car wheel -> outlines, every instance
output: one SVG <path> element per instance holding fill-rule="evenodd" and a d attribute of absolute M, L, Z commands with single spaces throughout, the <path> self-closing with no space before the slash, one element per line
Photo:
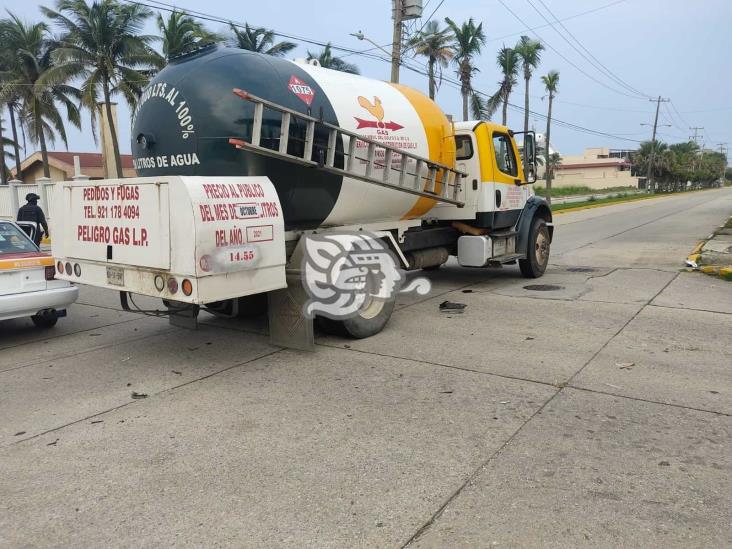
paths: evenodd
<path fill-rule="evenodd" d="M 548 265 L 550 250 L 550 236 L 548 228 L 545 221 L 540 218 L 535 218 L 533 222 L 529 236 L 527 248 L 527 258 L 519 260 L 520 271 L 525 278 L 538 278 L 543 275 Z"/>
<path fill-rule="evenodd" d="M 47 329 L 51 328 L 57 324 L 58 317 L 53 314 L 46 314 L 42 315 L 34 315 L 30 317 L 35 326 L 42 329 Z"/>

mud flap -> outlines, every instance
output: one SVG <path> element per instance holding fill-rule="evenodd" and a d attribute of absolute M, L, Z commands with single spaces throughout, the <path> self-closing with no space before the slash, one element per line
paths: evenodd
<path fill-rule="evenodd" d="M 196 305 L 188 305 L 180 308 L 177 308 L 168 306 L 169 315 L 168 316 L 170 325 L 176 327 L 194 330 L 198 328 L 198 323 L 197 321 L 200 307 Z"/>
<path fill-rule="evenodd" d="M 270 343 L 277 346 L 293 349 L 309 351 L 315 351 L 314 338 L 314 326 L 313 319 L 306 318 L 303 313 L 304 306 L 309 297 L 302 285 L 301 277 L 299 271 L 287 271 L 287 288 L 268 292 L 268 312 Z"/>

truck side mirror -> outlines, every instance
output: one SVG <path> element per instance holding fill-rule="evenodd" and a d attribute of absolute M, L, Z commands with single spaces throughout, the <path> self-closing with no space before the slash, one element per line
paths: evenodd
<path fill-rule="evenodd" d="M 523 146 L 524 152 L 524 174 L 526 182 L 530 184 L 535 182 L 537 178 L 536 142 L 535 133 L 532 131 L 525 133 Z"/>

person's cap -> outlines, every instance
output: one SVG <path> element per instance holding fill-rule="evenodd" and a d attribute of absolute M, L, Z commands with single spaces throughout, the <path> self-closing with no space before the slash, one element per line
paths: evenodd
<path fill-rule="evenodd" d="M 26 201 L 30 201 L 34 200 L 38 201 L 40 198 L 40 196 L 34 193 L 30 193 L 25 196 Z"/>

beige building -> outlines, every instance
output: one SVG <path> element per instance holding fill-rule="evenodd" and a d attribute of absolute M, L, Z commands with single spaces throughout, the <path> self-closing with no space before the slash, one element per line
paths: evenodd
<path fill-rule="evenodd" d="M 560 165 L 556 167 L 552 186 L 560 187 L 567 186 L 584 186 L 596 189 L 615 187 L 638 187 L 639 178 L 632 175 L 630 156 L 631 151 L 605 148 L 587 148 L 582 156 L 563 156 Z"/>
<path fill-rule="evenodd" d="M 70 180 L 75 176 L 74 157 L 79 156 L 81 174 L 93 179 L 104 179 L 104 165 L 101 153 L 85 153 L 49 151 L 48 155 L 51 181 L 59 181 Z M 34 183 L 44 175 L 42 158 L 40 152 L 35 152 L 21 163 L 21 173 L 19 179 L 26 183 Z M 132 155 L 121 155 L 122 164 L 124 177 L 135 177 L 135 172 L 133 165 Z M 15 169 L 11 175 L 16 178 Z"/>

